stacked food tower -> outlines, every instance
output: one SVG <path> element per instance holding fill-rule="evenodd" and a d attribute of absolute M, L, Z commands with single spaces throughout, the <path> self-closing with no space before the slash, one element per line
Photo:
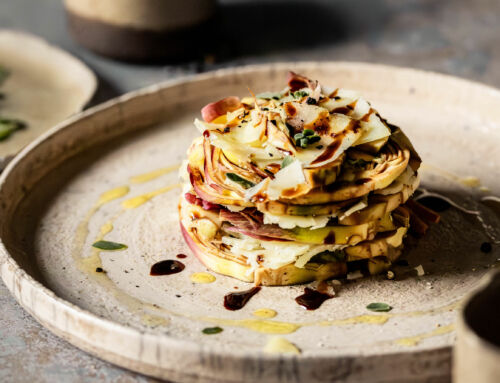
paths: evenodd
<path fill-rule="evenodd" d="M 260 285 L 289 285 L 344 276 L 354 270 L 375 274 L 387 269 L 401 255 L 404 237 L 414 221 L 409 200 L 419 183 L 418 170 L 421 160 L 408 139 L 398 127 L 387 123 L 369 103 L 351 90 L 328 88 L 303 76 L 289 72 L 288 85 L 282 92 L 261 94 L 245 98 L 229 97 L 202 108 L 203 121 L 196 119 L 195 124 L 201 134 L 188 149 L 188 159 L 182 168 L 185 185 L 179 206 L 181 226 L 186 242 L 201 261 L 213 271 Z"/>

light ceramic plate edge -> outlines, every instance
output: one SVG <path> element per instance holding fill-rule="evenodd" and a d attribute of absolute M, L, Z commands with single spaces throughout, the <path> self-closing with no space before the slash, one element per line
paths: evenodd
<path fill-rule="evenodd" d="M 77 327 L 70 331 L 62 322 L 73 315 L 85 325 L 100 327 L 104 330 L 112 332 L 118 336 L 123 336 L 140 339 L 149 337 L 147 333 L 143 333 L 96 316 L 58 297 L 49 289 L 40 284 L 25 272 L 7 252 L 4 244 L 0 240 L 0 249 L 1 275 L 8 288 L 23 307 L 42 324 L 58 335 L 68 340 L 79 347 L 109 361 L 147 374 L 166 378 L 175 379 L 176 372 L 170 371 L 166 376 L 162 373 L 143 369 L 139 366 L 132 365 L 130 359 L 118 352 L 114 352 L 109 349 L 109 344 L 105 343 L 100 347 L 93 346 L 88 341 L 88 337 L 78 334 Z M 253 65 L 239 68 L 223 69 L 208 73 L 186 77 L 156 85 L 132 92 L 73 116 L 68 120 L 56 126 L 42 135 L 22 150 L 10 164 L 0 178 L 0 189 L 15 166 L 32 149 L 59 132 L 69 127 L 78 120 L 128 100 L 188 81 L 192 82 L 213 77 L 222 77 L 254 70 L 293 68 L 297 67 L 326 65 L 332 63 L 281 63 L 269 65 Z M 376 67 L 406 72 L 423 74 L 445 78 L 462 83 L 482 91 L 500 93 L 497 89 L 481 84 L 445 75 L 411 69 L 361 63 L 337 62 L 333 64 L 366 67 Z M 200 347 L 177 341 L 167 336 L 154 336 L 158 342 L 169 344 L 174 349 L 179 346 L 186 352 L 202 353 L 207 351 Z M 294 361 L 301 358 L 266 355 L 265 359 L 271 361 L 281 360 L 286 361 Z M 252 356 L 235 351 L 230 354 L 218 356 L 223 357 L 245 358 Z M 449 356 L 449 348 L 431 350 L 431 354 Z M 213 381 L 211 377 L 203 378 L 197 375 L 191 377 L 189 381 Z M 56 326 L 50 325 L 54 318 L 64 318 L 56 322 Z M 182 374 L 177 377 L 185 380 L 186 375 Z M 305 363 L 310 362 L 307 358 L 302 358 Z M 347 355 L 341 359 L 349 359 Z M 390 353 L 384 356 L 390 357 Z"/>

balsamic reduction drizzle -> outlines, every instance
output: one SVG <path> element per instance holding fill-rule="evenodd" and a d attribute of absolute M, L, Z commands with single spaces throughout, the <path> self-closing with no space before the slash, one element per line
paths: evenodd
<path fill-rule="evenodd" d="M 444 199 L 438 197 L 432 196 L 425 196 L 421 198 L 418 198 L 417 202 L 436 212 L 441 212 L 446 210 L 451 207 L 450 203 L 448 202 Z"/>
<path fill-rule="evenodd" d="M 329 299 L 333 298 L 333 295 L 306 287 L 304 290 L 304 294 L 299 296 L 295 299 L 298 304 L 308 310 L 315 310 L 321 306 L 323 302 Z"/>
<path fill-rule="evenodd" d="M 180 272 L 184 270 L 185 266 L 183 263 L 176 260 L 165 260 L 157 263 L 152 266 L 150 272 L 150 276 L 158 276 L 175 274 Z"/>
<path fill-rule="evenodd" d="M 238 310 L 244 307 L 249 300 L 257 293 L 261 290 L 261 287 L 253 287 L 252 289 L 244 291 L 238 292 L 229 293 L 224 296 L 224 307 L 229 310 L 233 311 Z"/>

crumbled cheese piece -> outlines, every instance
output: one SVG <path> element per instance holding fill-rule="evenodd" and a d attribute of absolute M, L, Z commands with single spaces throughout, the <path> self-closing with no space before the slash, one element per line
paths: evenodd
<path fill-rule="evenodd" d="M 227 236 L 222 236 L 222 243 L 231 246 L 231 253 L 241 255 L 247 257 L 247 262 L 251 267 L 250 273 L 258 267 L 261 266 L 275 269 L 295 262 L 295 266 L 301 268 L 315 255 L 324 251 L 333 251 L 344 248 L 346 245 L 315 245 L 292 242 L 270 241 L 262 241 L 241 234 L 239 238 Z M 260 258 L 260 265 L 256 260 Z"/>
<path fill-rule="evenodd" d="M 347 275 L 347 279 L 349 280 L 353 280 L 358 279 L 363 277 L 363 275 L 360 270 L 356 270 L 352 272 L 349 272 Z"/>
<path fill-rule="evenodd" d="M 266 353 L 283 354 L 281 353 L 292 354 L 299 354 L 301 353 L 299 348 L 288 340 L 284 338 L 275 336 L 269 339 L 266 344 L 263 351 Z"/>
<path fill-rule="evenodd" d="M 347 210 L 340 216 L 340 219 L 343 219 L 351 215 L 357 211 L 361 210 L 368 206 L 367 200 L 366 198 L 352 206 Z"/>
<path fill-rule="evenodd" d="M 238 212 L 242 211 L 246 208 L 245 206 L 227 205 L 221 205 L 223 206 L 229 210 L 229 211 L 234 212 Z"/>
<path fill-rule="evenodd" d="M 416 270 L 417 274 L 417 276 L 424 276 L 425 274 L 425 272 L 422 265 L 418 265 L 418 266 L 414 268 Z"/>

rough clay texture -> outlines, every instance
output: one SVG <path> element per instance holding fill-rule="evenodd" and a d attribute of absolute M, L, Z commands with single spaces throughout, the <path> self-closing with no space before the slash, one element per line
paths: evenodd
<path fill-rule="evenodd" d="M 243 47 L 231 50 L 233 57 L 226 57 L 223 62 L 215 64 L 195 64 L 159 67 L 127 65 L 113 62 L 95 56 L 75 46 L 68 38 L 65 30 L 60 1 L 54 0 L 39 2 L 24 0 L 8 0 L 0 3 L 0 20 L 2 26 L 25 29 L 43 36 L 82 57 L 101 75 L 103 84 L 97 100 L 103 100 L 122 92 L 178 75 L 230 65 L 271 60 L 334 59 L 379 62 L 418 67 L 476 79 L 500 87 L 500 67 L 492 64 L 500 59 L 499 26 L 496 20 L 500 5 L 494 1 L 469 2 L 465 1 L 422 2 L 410 1 L 404 3 L 391 1 L 335 2 L 339 5 L 335 12 L 347 24 L 343 34 L 320 46 L 306 49 L 304 45 L 288 46 L 289 52 L 279 52 L 267 47 L 258 52 L 244 52 Z M 0 381 L 83 381 L 91 379 L 107 382 L 147 381 L 133 374 L 91 357 L 56 337 L 43 328 L 21 309 L 4 287 L 0 287 L 0 304 L 2 308 L 0 316 Z M 237 9 L 237 5 L 244 2 L 223 2 L 235 5 L 227 9 Z"/>

